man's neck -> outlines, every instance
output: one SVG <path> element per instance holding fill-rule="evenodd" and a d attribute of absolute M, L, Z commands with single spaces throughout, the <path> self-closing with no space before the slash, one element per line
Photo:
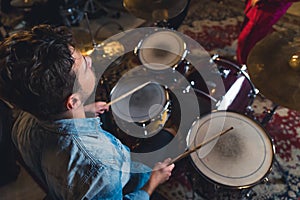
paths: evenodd
<path fill-rule="evenodd" d="M 53 117 L 54 120 L 63 119 L 69 119 L 82 118 L 86 118 L 86 116 L 83 106 L 81 106 L 76 109 L 69 110 Z"/>

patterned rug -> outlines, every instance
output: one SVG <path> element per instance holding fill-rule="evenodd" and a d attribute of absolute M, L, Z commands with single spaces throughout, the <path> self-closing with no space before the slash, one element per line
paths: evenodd
<path fill-rule="evenodd" d="M 206 179 L 197 172 L 189 159 L 183 160 L 177 164 L 171 179 L 166 183 L 160 186 L 158 190 L 160 195 L 159 199 L 223 199 L 282 199 L 286 200 L 295 199 L 300 200 L 300 112 L 279 106 L 275 112 L 265 125 L 265 129 L 272 139 L 275 150 L 274 156 L 275 158 L 269 174 L 266 174 L 265 178 L 252 187 L 245 189 L 229 189 L 212 182 Z M 217 54 L 234 61 L 237 39 L 243 19 L 243 10 L 244 2 L 235 0 L 214 1 L 204 0 L 199 1 L 192 1 L 188 14 L 183 23 L 179 28 L 179 31 L 188 35 L 200 43 L 212 55 Z M 272 101 L 257 95 L 252 105 L 253 111 L 253 119 L 262 122 L 268 112 L 274 108 Z M 292 31 L 299 31 L 300 19 L 287 14 L 274 26 L 275 31 L 278 30 L 283 31 L 287 30 Z"/>

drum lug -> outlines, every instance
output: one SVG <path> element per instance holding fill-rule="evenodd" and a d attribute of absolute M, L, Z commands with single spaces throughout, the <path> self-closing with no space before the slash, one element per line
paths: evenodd
<path fill-rule="evenodd" d="M 254 198 L 253 197 L 257 195 L 257 193 L 251 189 L 247 189 L 249 190 L 246 190 L 244 195 L 242 196 L 246 197 L 242 199 L 248 200 L 249 198 L 249 200 Z"/>
<path fill-rule="evenodd" d="M 148 135 L 148 131 L 146 130 L 144 130 L 144 135 L 147 136 Z"/>
<path fill-rule="evenodd" d="M 190 85 L 189 84 L 186 88 L 184 88 L 182 92 L 184 93 L 182 94 L 188 93 L 191 91 L 189 90 L 193 87 L 191 85 L 194 85 L 194 81 L 192 81 Z"/>
<path fill-rule="evenodd" d="M 224 67 L 220 67 L 219 69 L 218 67 L 221 76 L 226 79 L 230 73 L 231 71 L 231 70 L 223 68 Z"/>
<path fill-rule="evenodd" d="M 247 67 L 244 63 L 241 67 L 241 71 L 247 72 L 245 71 L 247 71 Z"/>
<path fill-rule="evenodd" d="M 265 183 L 269 182 L 269 181 L 268 177 L 265 177 L 262 182 Z"/>
<path fill-rule="evenodd" d="M 254 116 L 254 110 L 251 105 L 249 105 L 246 107 L 245 114 L 248 116 L 252 116 L 250 117 Z"/>
<path fill-rule="evenodd" d="M 209 62 L 212 63 L 214 63 L 214 59 L 215 61 L 219 56 L 220 55 L 216 54 L 214 55 L 213 55 Z"/>
<path fill-rule="evenodd" d="M 240 71 L 237 73 L 244 75 L 249 81 L 250 79 L 250 77 L 248 73 L 247 72 L 247 67 L 244 63 L 240 68 Z"/>
<path fill-rule="evenodd" d="M 142 126 L 144 130 L 144 135 L 147 136 L 148 135 L 148 131 L 146 129 L 146 124 L 144 123 L 143 122 Z"/>

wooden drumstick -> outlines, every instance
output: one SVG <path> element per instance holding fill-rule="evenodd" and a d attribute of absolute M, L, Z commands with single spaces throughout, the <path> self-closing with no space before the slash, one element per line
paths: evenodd
<path fill-rule="evenodd" d="M 152 82 L 150 81 L 147 82 L 131 90 L 115 99 L 114 100 L 107 103 L 106 102 L 106 106 L 109 106 L 123 99 L 132 94 L 138 90 L 139 90 L 144 87 L 150 83 Z"/>
<path fill-rule="evenodd" d="M 230 129 L 225 130 L 214 136 L 203 142 L 194 148 L 186 151 L 170 161 L 171 162 L 167 165 L 170 165 L 182 159 L 192 153 L 199 149 L 205 145 L 209 143 L 218 137 L 222 136 L 223 135 L 233 129 L 233 127 L 228 128 Z"/>

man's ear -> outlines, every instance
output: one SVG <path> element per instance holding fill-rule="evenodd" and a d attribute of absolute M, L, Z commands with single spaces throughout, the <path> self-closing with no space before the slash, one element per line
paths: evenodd
<path fill-rule="evenodd" d="M 66 108 L 69 110 L 75 109 L 79 107 L 81 104 L 80 95 L 77 93 L 70 95 L 67 100 L 66 103 Z"/>

